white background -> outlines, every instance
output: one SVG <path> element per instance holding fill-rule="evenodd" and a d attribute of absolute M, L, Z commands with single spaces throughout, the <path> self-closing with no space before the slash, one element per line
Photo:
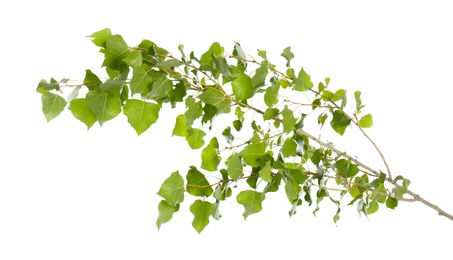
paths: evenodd
<path fill-rule="evenodd" d="M 199 151 L 191 151 L 183 139 L 171 136 L 175 112 L 161 112 L 159 122 L 139 138 L 123 116 L 106 123 L 102 129 L 97 124 L 89 131 L 67 111 L 47 125 L 41 110 L 40 95 L 34 91 L 40 79 L 61 78 L 83 79 L 85 69 L 101 72 L 102 56 L 86 36 L 107 26 L 123 36 L 130 46 L 147 38 L 176 54 L 178 44 L 183 43 L 187 53 L 193 49 L 198 57 L 216 40 L 230 52 L 236 40 L 248 54 L 256 55 L 257 48 L 267 50 L 270 59 L 284 67 L 284 59 L 279 56 L 284 47 L 292 46 L 295 68 L 303 65 L 316 83 L 331 76 L 331 88 L 347 88 L 350 93 L 360 89 L 367 111 L 374 115 L 374 127 L 368 131 L 386 156 L 394 175 L 401 174 L 413 181 L 410 189 L 453 214 L 451 185 L 453 173 L 451 165 L 451 113 L 453 57 L 452 10 L 449 1 L 309 1 L 217 1 L 130 1 L 3 1 L 0 5 L 1 96 L 0 107 L 0 259 L 152 259 L 205 258 L 224 259 L 316 257 L 342 259 L 362 258 L 369 259 L 424 259 L 428 258 L 451 259 L 453 223 L 420 203 L 403 203 L 395 210 L 382 209 L 370 218 L 359 217 L 354 207 L 344 207 L 337 228 L 332 221 L 334 210 L 326 200 L 315 218 L 311 212 L 313 208 L 302 207 L 292 219 L 286 214 L 290 206 L 282 191 L 268 196 L 260 213 L 243 220 L 242 207 L 231 198 L 222 209 L 223 219 L 211 223 L 200 236 L 191 226 L 192 216 L 186 204 L 159 232 L 155 225 L 159 197 L 155 194 L 163 180 L 177 169 L 184 175 L 190 165 L 200 166 Z M 382 164 L 374 151 L 369 150 L 363 139 L 358 138 L 336 145 L 343 149 L 357 149 L 357 155 L 375 167 L 383 169 Z M 367 152 L 359 153 L 364 146 Z"/>

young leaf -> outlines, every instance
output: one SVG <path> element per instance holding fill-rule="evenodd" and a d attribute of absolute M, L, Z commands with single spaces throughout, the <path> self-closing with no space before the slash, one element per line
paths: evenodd
<path fill-rule="evenodd" d="M 186 117 L 187 125 L 188 127 L 192 126 L 194 120 L 198 118 L 202 115 L 202 109 L 201 102 L 196 102 L 196 100 L 192 97 L 190 96 L 186 98 L 185 103 L 185 104 L 187 108 L 186 112 L 184 114 Z"/>
<path fill-rule="evenodd" d="M 211 195 L 213 192 L 213 190 L 209 183 L 201 172 L 197 170 L 197 168 L 193 166 L 191 166 L 186 176 L 187 180 L 187 184 L 186 191 L 190 194 L 194 196 L 203 196 L 207 197 Z"/>
<path fill-rule="evenodd" d="M 271 170 L 272 170 L 271 162 L 269 161 L 268 160 L 265 164 L 265 166 L 259 171 L 259 175 L 264 181 L 268 182 L 272 182 L 273 178 L 272 179 L 272 174 Z"/>
<path fill-rule="evenodd" d="M 372 115 L 370 114 L 366 114 L 368 115 L 365 115 L 360 119 L 358 123 L 361 128 L 368 128 L 372 126 L 373 124 Z"/>
<path fill-rule="evenodd" d="M 242 205 L 243 205 L 245 209 L 243 215 L 244 219 L 245 219 L 250 215 L 256 213 L 257 213 L 262 210 L 262 202 L 265 198 L 265 195 L 266 194 L 251 190 L 244 190 L 246 191 L 241 191 L 237 196 L 237 202 Z"/>
<path fill-rule="evenodd" d="M 140 135 L 148 129 L 151 125 L 157 121 L 159 115 L 160 105 L 152 103 L 134 99 L 129 99 L 124 106 L 124 114 L 127 116 L 129 124 L 134 128 L 138 135 Z"/>
<path fill-rule="evenodd" d="M 274 80 L 271 82 L 273 82 L 272 86 L 268 87 L 266 90 L 264 97 L 264 101 L 266 105 L 270 108 L 274 105 L 277 99 L 280 86 L 280 81 L 278 80 Z"/>
<path fill-rule="evenodd" d="M 265 80 L 268 74 L 268 63 L 267 61 L 263 61 L 261 64 L 261 65 L 255 72 L 255 73 L 252 78 L 252 88 L 255 89 L 256 89 L 264 85 L 265 84 Z"/>
<path fill-rule="evenodd" d="M 175 211 L 176 213 L 177 209 L 175 206 L 170 205 L 167 201 L 163 200 L 162 199 L 158 206 L 159 215 L 156 221 L 156 224 L 158 228 L 159 231 L 161 226 L 161 225 L 170 221 Z"/>
<path fill-rule="evenodd" d="M 41 99 L 42 103 L 42 111 L 47 120 L 47 122 L 49 122 L 54 118 L 58 116 L 64 109 L 67 103 L 64 98 L 56 94 L 55 94 L 48 92 L 43 94 L 42 95 Z"/>
<path fill-rule="evenodd" d="M 235 181 L 237 181 L 243 174 L 243 167 L 241 158 L 239 154 L 235 153 L 234 153 L 229 157 L 228 161 L 227 170 L 229 176 Z"/>
<path fill-rule="evenodd" d="M 253 167 L 258 167 L 259 163 L 255 160 L 257 159 L 265 154 L 266 142 L 262 142 L 257 144 L 252 144 L 245 147 L 240 153 L 245 163 Z"/>
<path fill-rule="evenodd" d="M 76 98 L 71 101 L 69 108 L 72 112 L 73 116 L 82 122 L 86 125 L 89 130 L 92 126 L 97 120 L 97 119 L 96 115 L 92 112 L 84 98 Z"/>
<path fill-rule="evenodd" d="M 211 216 L 212 210 L 212 203 L 205 201 L 200 200 L 196 200 L 190 207 L 190 211 L 194 216 L 194 221 L 193 219 L 192 225 L 198 233 L 202 232 L 205 227 L 209 224 L 209 217 Z"/>
<path fill-rule="evenodd" d="M 94 33 L 89 36 L 88 37 L 92 38 L 92 42 L 97 46 L 101 47 L 105 47 L 105 43 L 109 37 L 110 38 L 112 36 L 111 31 L 109 28 L 105 28 L 105 29 L 98 31 Z"/>
<path fill-rule="evenodd" d="M 227 129 L 226 127 L 223 132 L 222 133 L 222 134 L 225 138 L 226 139 L 228 144 L 232 145 L 233 139 L 234 141 L 234 137 L 231 133 L 231 129 L 228 125 Z"/>
<path fill-rule="evenodd" d="M 214 146 L 210 144 L 208 144 L 202 151 L 201 155 L 202 159 L 202 163 L 201 168 L 202 168 L 208 171 L 216 171 L 217 167 L 220 162 L 220 157 L 219 159 L 218 153 Z"/>
<path fill-rule="evenodd" d="M 305 72 L 303 68 L 302 67 L 298 75 L 298 76 L 295 81 L 294 89 L 298 91 L 303 91 L 310 90 L 312 87 L 313 89 L 313 83 L 311 82 L 310 75 L 309 75 Z"/>
<path fill-rule="evenodd" d="M 285 141 L 281 150 L 282 153 L 284 157 L 296 156 L 297 143 L 295 142 L 293 138 L 287 138 Z"/>
<path fill-rule="evenodd" d="M 356 103 L 356 114 L 360 114 L 361 113 L 361 109 L 365 106 L 362 104 L 361 97 L 361 92 L 359 91 L 355 91 L 354 94 L 355 99 Z"/>
<path fill-rule="evenodd" d="M 282 111 L 283 121 L 283 131 L 285 132 L 289 132 L 295 129 L 296 120 L 293 115 L 293 111 L 287 108 L 289 107 L 285 106 L 284 110 Z"/>
<path fill-rule="evenodd" d="M 184 180 L 177 170 L 176 172 L 171 173 L 170 177 L 165 180 L 161 186 L 157 194 L 165 199 L 166 202 L 170 205 L 175 207 L 184 200 Z"/>

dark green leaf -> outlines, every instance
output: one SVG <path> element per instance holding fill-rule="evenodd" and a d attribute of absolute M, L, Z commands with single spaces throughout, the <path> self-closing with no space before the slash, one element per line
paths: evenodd
<path fill-rule="evenodd" d="M 67 103 L 64 98 L 58 95 L 48 92 L 43 94 L 42 95 L 41 99 L 42 103 L 42 111 L 48 122 L 59 115 L 64 109 Z"/>
<path fill-rule="evenodd" d="M 351 119 L 341 110 L 335 110 L 333 113 L 333 117 L 330 123 L 331 126 L 338 134 L 343 135 L 346 129 L 349 125 L 351 121 Z"/>
<path fill-rule="evenodd" d="M 55 89 L 59 90 L 60 88 L 59 83 L 57 82 L 51 82 L 49 83 L 45 80 L 41 80 L 38 85 L 37 90 L 43 89 L 46 90 L 51 90 Z"/>
<path fill-rule="evenodd" d="M 225 58 L 221 57 L 217 57 L 215 56 L 214 58 L 215 64 L 220 73 L 229 80 L 232 80 L 233 78 L 232 74 L 232 70 L 230 66 L 227 62 Z"/>
<path fill-rule="evenodd" d="M 197 170 L 197 168 L 193 166 L 191 166 L 189 171 L 188 172 L 186 177 L 187 179 L 187 184 L 186 191 L 190 194 L 194 196 L 203 196 L 207 197 L 211 195 L 213 192 L 213 190 L 209 183 L 201 172 Z"/>
<path fill-rule="evenodd" d="M 354 176 L 359 172 L 359 168 L 349 160 L 345 159 L 341 159 L 337 161 L 334 166 L 336 167 L 342 178 L 350 178 Z"/>
<path fill-rule="evenodd" d="M 157 121 L 159 114 L 160 109 L 160 105 L 139 100 L 133 99 L 129 99 L 124 106 L 124 114 L 127 116 L 129 124 L 134 128 L 138 135 L 139 135 L 146 131 L 151 125 Z"/>
<path fill-rule="evenodd" d="M 389 195 L 387 198 L 386 203 L 386 207 L 391 209 L 395 209 L 396 208 L 398 204 L 398 200 Z"/>
<path fill-rule="evenodd" d="M 86 125 L 89 130 L 92 126 L 97 120 L 97 119 L 96 115 L 92 112 L 84 98 L 78 98 L 72 100 L 69 108 L 72 112 L 73 116 L 82 122 Z"/>
<path fill-rule="evenodd" d="M 212 203 L 205 201 L 200 200 L 196 200 L 190 207 L 190 211 L 194 216 L 194 221 L 193 219 L 192 225 L 198 233 L 202 232 L 205 227 L 209 224 L 209 217 L 211 216 L 212 210 Z"/>
<path fill-rule="evenodd" d="M 179 173 L 178 171 L 172 173 L 170 177 L 165 180 L 161 186 L 157 194 L 165 199 L 166 202 L 170 205 L 175 207 L 184 200 L 184 181 L 182 177 Z"/>
<path fill-rule="evenodd" d="M 232 128 L 228 127 L 226 128 L 225 128 L 223 132 L 222 133 L 222 134 L 226 139 L 228 143 L 228 144 L 232 145 L 233 139 L 234 141 L 234 137 L 231 133 L 231 129 Z"/>
<path fill-rule="evenodd" d="M 205 103 L 208 104 L 215 106 L 218 110 L 218 113 L 228 113 L 232 110 L 230 109 L 231 105 L 231 100 L 227 99 L 224 94 L 220 93 L 218 90 L 214 90 L 214 89 L 209 88 L 205 90 L 201 93 L 203 94 L 199 95 L 199 99 Z"/>
<path fill-rule="evenodd" d="M 262 202 L 265 198 L 265 194 L 251 190 L 244 190 L 246 191 L 241 191 L 237 196 L 237 202 L 242 205 L 244 206 L 245 210 L 243 214 L 245 220 L 249 215 L 256 213 L 257 213 L 262 210 Z"/>

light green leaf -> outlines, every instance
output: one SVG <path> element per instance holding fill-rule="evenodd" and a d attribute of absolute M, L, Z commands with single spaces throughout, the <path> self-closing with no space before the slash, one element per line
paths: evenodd
<path fill-rule="evenodd" d="M 264 95 L 264 100 L 265 104 L 269 107 L 273 107 L 273 106 L 276 102 L 278 95 L 278 94 L 280 87 L 280 81 L 278 80 L 274 80 L 271 82 L 273 82 L 272 86 L 268 87 Z"/>
<path fill-rule="evenodd" d="M 225 58 L 215 56 L 214 59 L 216 66 L 220 73 L 225 77 L 230 80 L 233 78 L 232 74 L 232 70 L 230 66 L 227 62 Z"/>
<path fill-rule="evenodd" d="M 98 76 L 94 74 L 91 70 L 87 69 L 86 72 L 85 77 L 83 81 L 84 85 L 86 85 L 88 89 L 92 90 L 98 86 L 102 83 Z"/>
<path fill-rule="evenodd" d="M 262 59 L 267 60 L 267 52 L 264 50 L 258 50 L 258 57 L 259 55 Z"/>
<path fill-rule="evenodd" d="M 190 207 L 190 211 L 194 216 L 194 221 L 193 219 L 192 225 L 198 233 L 202 232 L 205 227 L 209 224 L 209 217 L 211 216 L 212 210 L 212 203 L 205 201 L 200 200 L 196 200 Z"/>
<path fill-rule="evenodd" d="M 287 138 L 285 141 L 281 150 L 282 153 L 285 157 L 296 156 L 297 143 L 295 142 L 293 138 Z"/>
<path fill-rule="evenodd" d="M 331 126 L 338 134 L 343 135 L 346 129 L 349 125 L 351 121 L 351 119 L 341 110 L 335 110 L 333 113 L 333 117 L 330 123 Z"/>
<path fill-rule="evenodd" d="M 296 77 L 294 89 L 298 91 L 305 91 L 309 90 L 313 88 L 313 83 L 311 82 L 310 75 L 309 75 L 305 72 L 303 68 L 301 68 L 297 78 Z"/>
<path fill-rule="evenodd" d="M 175 126 L 172 132 L 173 137 L 174 135 L 178 136 L 185 137 L 187 136 L 189 132 L 188 129 L 185 115 L 181 114 L 176 117 L 176 121 Z"/>
<path fill-rule="evenodd" d="M 225 113 L 229 113 L 231 110 L 231 100 L 227 99 L 224 94 L 220 93 L 219 91 L 209 88 L 205 90 L 201 93 L 203 94 L 199 95 L 199 99 L 203 102 L 214 106 L 218 109 L 218 114 Z"/>
<path fill-rule="evenodd" d="M 105 53 L 105 59 L 102 65 L 113 70 L 117 70 L 117 71 L 121 70 L 121 66 L 122 60 L 126 58 L 128 55 L 129 50 L 128 46 L 121 35 L 113 35 L 107 39 L 106 44 L 105 50 L 104 55 Z"/>
<path fill-rule="evenodd" d="M 97 120 L 97 119 L 96 115 L 92 112 L 84 98 L 76 98 L 71 101 L 69 109 L 70 109 L 74 117 L 76 118 L 82 122 L 86 125 L 89 130 L 92 126 Z"/>
<path fill-rule="evenodd" d="M 228 161 L 227 170 L 229 176 L 235 181 L 236 181 L 241 177 L 243 176 L 243 167 L 241 158 L 239 154 L 238 153 L 234 153 L 229 157 Z"/>
<path fill-rule="evenodd" d="M 372 126 L 373 125 L 373 121 L 372 116 L 371 114 L 366 114 L 368 115 L 365 115 L 360 119 L 358 123 L 361 128 L 368 128 Z"/>
<path fill-rule="evenodd" d="M 158 61 L 156 64 L 157 67 L 164 68 L 177 67 L 183 64 L 179 61 L 175 59 L 167 59 L 169 60 L 162 61 Z"/>
<path fill-rule="evenodd" d="M 252 88 L 255 89 L 256 89 L 264 85 L 265 84 L 265 80 L 268 74 L 268 63 L 267 61 L 263 61 L 261 64 L 261 65 L 255 72 L 255 73 L 252 78 Z"/>
<path fill-rule="evenodd" d="M 172 81 L 166 78 L 162 79 L 159 79 L 153 82 L 151 88 L 151 92 L 145 97 L 152 99 L 163 99 L 167 97 L 173 89 L 173 85 Z"/>
<path fill-rule="evenodd" d="M 92 41 L 95 45 L 100 47 L 104 47 L 107 40 L 109 38 L 112 36 L 111 31 L 109 28 L 105 28 L 105 29 L 98 31 L 94 33 L 87 37 L 93 38 L 92 39 Z"/>
<path fill-rule="evenodd" d="M 204 175 L 195 167 L 191 166 L 186 176 L 187 182 L 186 191 L 190 194 L 194 196 L 202 196 L 209 197 L 213 192 L 213 190 L 209 183 L 206 179 Z"/>
<path fill-rule="evenodd" d="M 142 65 L 143 58 L 142 57 L 142 52 L 138 50 L 133 50 L 135 51 L 130 52 L 128 56 L 122 60 L 128 65 L 134 68 L 139 67 Z"/>
<path fill-rule="evenodd" d="M 167 201 L 163 200 L 162 199 L 158 206 L 159 215 L 156 221 L 156 224 L 158 228 L 159 231 L 161 226 L 161 225 L 170 221 L 173 215 L 177 210 L 178 209 L 174 206 L 170 205 Z"/>
<path fill-rule="evenodd" d="M 244 190 L 246 191 L 241 191 L 237 196 L 237 202 L 242 205 L 243 205 L 245 209 L 243 215 L 245 220 L 249 215 L 256 213 L 257 213 L 262 210 L 262 202 L 265 198 L 265 195 L 266 194 L 251 190 Z"/>
<path fill-rule="evenodd" d="M 271 170 L 272 170 L 271 162 L 269 161 L 268 160 L 265 164 L 265 166 L 259 171 L 259 175 L 264 181 L 268 182 L 272 182 L 272 174 Z"/>
<path fill-rule="evenodd" d="M 254 93 L 254 90 L 252 86 L 252 80 L 249 76 L 244 73 L 240 73 L 239 75 L 235 75 L 235 77 L 232 82 L 232 86 L 233 92 L 235 96 L 238 100 L 245 100 L 252 97 Z"/>
<path fill-rule="evenodd" d="M 185 101 L 185 104 L 187 108 L 187 110 L 184 114 L 186 117 L 186 119 L 188 127 L 192 126 L 194 120 L 198 118 L 202 115 L 202 109 L 201 102 L 196 102 L 196 101 L 193 97 L 189 96 L 188 96 Z"/>
<path fill-rule="evenodd" d="M 160 105 L 152 103 L 134 99 L 129 99 L 124 106 L 124 114 L 127 116 L 129 124 L 134 128 L 138 135 L 140 135 L 148 129 L 151 125 L 157 121 L 159 115 Z"/>
<path fill-rule="evenodd" d="M 184 200 L 184 180 L 177 170 L 170 175 L 170 177 L 165 180 L 161 186 L 157 194 L 165 199 L 166 202 L 170 205 L 175 207 Z"/>
<path fill-rule="evenodd" d="M 360 114 L 361 113 L 361 109 L 365 106 L 362 104 L 361 97 L 361 92 L 359 91 L 355 91 L 354 94 L 355 99 L 356 103 L 356 114 Z"/>
<path fill-rule="evenodd" d="M 248 145 L 239 153 L 242 157 L 245 163 L 253 167 L 258 167 L 259 163 L 255 160 L 257 159 L 265 154 L 266 143 L 264 142 L 260 142 L 262 143 Z"/>
<path fill-rule="evenodd" d="M 194 128 L 190 130 L 188 135 L 187 135 L 186 139 L 189 145 L 192 149 L 197 149 L 201 148 L 204 144 L 204 140 L 203 139 L 206 134 L 203 130 L 195 128 Z"/>
<path fill-rule="evenodd" d="M 367 210 L 367 214 L 372 214 L 378 211 L 379 207 L 378 201 L 377 203 L 375 200 L 371 200 L 369 204 Z"/>
<path fill-rule="evenodd" d="M 263 115 L 263 119 L 266 120 L 270 120 L 278 116 L 279 112 L 280 112 L 279 109 L 270 107 L 268 108 L 267 108 Z"/>
<path fill-rule="evenodd" d="M 295 180 L 291 179 L 287 179 L 286 182 L 285 186 L 285 190 L 287 197 L 292 204 L 296 199 L 298 199 L 300 193 L 302 189 L 301 187 Z"/>
<path fill-rule="evenodd" d="M 282 111 L 283 121 L 282 120 L 283 126 L 283 131 L 285 132 L 289 132 L 295 129 L 296 120 L 293 115 L 293 111 L 287 108 L 289 107 L 285 106 L 284 110 Z"/>
<path fill-rule="evenodd" d="M 220 162 L 220 160 L 217 151 L 213 145 L 209 144 L 203 149 L 201 154 L 202 160 L 201 168 L 202 168 L 208 171 L 216 171 L 217 167 Z"/>
<path fill-rule="evenodd" d="M 96 116 L 98 121 L 101 126 L 105 122 L 112 119 L 118 115 L 121 111 L 121 105 L 122 103 L 120 97 L 113 97 L 107 93 L 105 93 L 99 90 L 94 90 L 88 92 L 86 96 L 86 101 L 89 106 L 91 110 Z"/>
<path fill-rule="evenodd" d="M 290 67 L 290 63 L 293 58 L 295 57 L 293 53 L 291 51 L 291 47 L 286 47 L 288 48 L 285 48 L 281 54 L 281 56 L 285 58 L 287 61 L 286 66 L 289 67 Z"/>
<path fill-rule="evenodd" d="M 55 94 L 48 92 L 43 94 L 42 95 L 41 99 L 42 103 L 42 111 L 47 120 L 47 122 L 49 122 L 54 118 L 58 116 L 64 109 L 67 103 L 64 98 L 56 94 Z"/>
<path fill-rule="evenodd" d="M 99 86 L 102 91 L 109 94 L 113 97 L 119 97 L 120 93 L 121 90 L 124 84 L 124 81 L 112 80 L 109 79 L 107 80 Z"/>
<path fill-rule="evenodd" d="M 133 95 L 137 93 L 139 93 L 143 96 L 147 94 L 149 89 L 152 84 L 153 81 L 151 77 L 144 68 L 140 67 L 135 67 L 137 68 L 134 68 L 132 77 L 130 83 L 131 95 Z"/>
<path fill-rule="evenodd" d="M 208 51 L 203 54 L 202 55 L 200 59 L 201 66 L 200 67 L 201 70 L 208 70 L 213 71 L 215 67 L 215 62 L 213 56 L 221 56 L 223 53 L 223 49 L 218 42 L 214 42 L 210 47 Z"/>

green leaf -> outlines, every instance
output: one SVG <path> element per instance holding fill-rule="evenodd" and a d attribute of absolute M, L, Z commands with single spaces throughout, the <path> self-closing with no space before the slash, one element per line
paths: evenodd
<path fill-rule="evenodd" d="M 175 59 L 167 59 L 169 60 L 162 61 L 158 61 L 156 64 L 157 67 L 164 68 L 177 67 L 183 64 L 179 61 Z"/>
<path fill-rule="evenodd" d="M 153 81 L 151 77 L 144 68 L 140 67 L 135 67 L 137 68 L 134 68 L 132 77 L 130 83 L 131 95 L 133 95 L 137 93 L 139 93 L 143 96 L 147 94 L 149 89 L 152 84 Z"/>
<path fill-rule="evenodd" d="M 87 87 L 88 89 L 92 90 L 96 87 L 100 85 L 102 83 L 98 76 L 94 74 L 91 70 L 87 69 L 86 72 L 86 74 L 83 82 Z"/>
<path fill-rule="evenodd" d="M 332 96 L 332 101 L 335 102 L 336 102 L 342 99 L 344 94 L 345 94 L 346 91 L 344 89 L 340 89 L 336 91 Z"/>
<path fill-rule="evenodd" d="M 172 81 L 166 78 L 162 79 L 159 79 L 153 82 L 151 88 L 151 92 L 145 97 L 152 99 L 163 99 L 167 97 L 173 89 L 173 85 Z"/>
<path fill-rule="evenodd" d="M 120 93 L 121 90 L 124 84 L 124 81 L 111 80 L 109 79 L 107 80 L 99 86 L 102 91 L 109 94 L 113 97 L 119 97 Z"/>
<path fill-rule="evenodd" d="M 203 149 L 201 154 L 202 160 L 201 168 L 202 168 L 208 171 L 216 171 L 218 166 L 220 162 L 220 159 L 217 151 L 213 145 L 209 144 Z"/>
<path fill-rule="evenodd" d="M 386 207 L 391 209 L 395 209 L 396 208 L 398 204 L 398 200 L 389 195 L 387 198 L 386 203 Z"/>
<path fill-rule="evenodd" d="M 334 165 L 337 169 L 341 176 L 341 177 L 346 178 L 350 178 L 354 176 L 359 172 L 359 168 L 349 160 L 345 159 L 339 159 Z"/>
<path fill-rule="evenodd" d="M 258 167 L 259 163 L 255 160 L 257 159 L 265 154 L 266 143 L 264 142 L 260 142 L 262 143 L 248 145 L 239 153 L 242 157 L 245 163 L 253 167 Z"/>
<path fill-rule="evenodd" d="M 290 63 L 293 58 L 295 57 L 293 53 L 291 51 L 291 47 L 286 47 L 288 48 L 285 48 L 281 54 L 281 56 L 285 58 L 287 61 L 286 66 L 289 67 L 290 67 Z"/>
<path fill-rule="evenodd" d="M 194 196 L 203 196 L 207 197 L 211 195 L 213 192 L 213 190 L 209 183 L 201 172 L 197 170 L 197 168 L 193 166 L 191 166 L 186 176 L 187 182 L 186 191 L 190 194 Z"/>
<path fill-rule="evenodd" d="M 268 74 L 268 63 L 267 61 L 263 61 L 261 64 L 261 65 L 255 72 L 255 73 L 252 78 L 252 88 L 255 89 L 256 89 L 264 85 L 265 84 L 265 80 Z"/>
<path fill-rule="evenodd" d="M 170 175 L 170 177 L 165 180 L 162 184 L 157 194 L 165 199 L 166 202 L 170 205 L 175 207 L 184 200 L 184 180 L 177 170 Z"/>
<path fill-rule="evenodd" d="M 361 97 L 361 92 L 359 91 L 355 91 L 354 94 L 355 99 L 356 103 L 356 114 L 360 114 L 361 113 L 361 109 L 365 106 L 362 104 Z"/>
<path fill-rule="evenodd" d="M 218 42 L 214 42 L 210 47 L 208 51 L 203 54 L 202 55 L 200 59 L 201 66 L 200 67 L 201 70 L 206 70 L 213 71 L 215 67 L 215 62 L 213 57 L 220 56 L 223 54 L 223 49 Z"/>
<path fill-rule="evenodd" d="M 234 50 L 233 51 L 233 55 L 241 59 L 238 59 L 238 64 L 241 63 L 241 64 L 245 64 L 245 61 L 241 60 L 246 58 L 246 56 L 239 43 L 237 42 L 235 42 Z"/>
<path fill-rule="evenodd" d="M 262 202 L 265 198 L 265 195 L 266 194 L 251 190 L 244 190 L 246 191 L 241 191 L 237 196 L 236 198 L 238 203 L 244 206 L 245 209 L 243 215 L 244 219 L 245 219 L 250 215 L 256 213 L 257 213 L 262 210 Z"/>
<path fill-rule="evenodd" d="M 289 107 L 285 106 L 284 110 L 282 111 L 283 121 L 282 120 L 283 126 L 283 131 L 285 132 L 289 132 L 295 129 L 296 120 L 293 115 L 293 111 L 287 108 Z"/>
<path fill-rule="evenodd" d="M 297 143 L 295 142 L 293 138 L 287 138 L 285 141 L 283 146 L 281 150 L 282 153 L 285 157 L 296 156 Z"/>
<path fill-rule="evenodd" d="M 270 108 L 267 108 L 263 115 L 263 119 L 266 120 L 270 120 L 278 116 L 278 115 L 280 111 L 278 110 L 280 109 L 274 108 L 268 107 Z"/>
<path fill-rule="evenodd" d="M 237 76 L 233 79 L 232 84 L 233 93 L 238 100 L 245 100 L 252 97 L 254 94 L 254 89 L 252 86 L 252 80 L 249 76 L 244 73 L 240 73 L 239 75 L 234 75 Z"/>
<path fill-rule="evenodd" d="M 42 95 L 41 99 L 42 103 L 42 111 L 47 120 L 47 122 L 49 122 L 54 118 L 58 116 L 64 109 L 67 103 L 64 98 L 56 94 L 55 94 L 48 92 L 43 94 Z"/>
<path fill-rule="evenodd" d="M 331 126 L 338 134 L 343 135 L 346 129 L 349 125 L 351 121 L 351 119 L 341 110 L 335 110 L 333 113 L 333 117 L 330 123 Z"/>
<path fill-rule="evenodd" d="M 309 75 L 305 72 L 303 68 L 301 68 L 297 78 L 296 77 L 294 89 L 298 91 L 305 91 L 309 90 L 313 88 L 313 83 L 311 82 L 310 75 Z"/>
<path fill-rule="evenodd" d="M 184 114 L 186 117 L 187 124 L 188 126 L 192 126 L 194 120 L 198 118 L 202 115 L 202 109 L 201 102 L 196 102 L 194 98 L 190 96 L 186 98 L 185 103 L 187 110 Z"/>
<path fill-rule="evenodd" d="M 243 166 L 241 158 L 239 154 L 238 153 L 234 153 L 229 157 L 228 161 L 227 170 L 229 176 L 235 181 L 236 181 L 241 177 L 243 176 Z"/>
<path fill-rule="evenodd" d="M 52 90 L 56 89 L 59 90 L 60 88 L 60 87 L 59 83 L 54 80 L 50 80 L 52 81 L 49 83 L 45 80 L 41 80 L 38 84 L 37 91 L 44 89 L 45 90 Z M 45 93 L 48 91 L 45 91 L 41 93 Z"/>
<path fill-rule="evenodd" d="M 148 129 L 152 124 L 156 122 L 159 116 L 160 105 L 139 100 L 133 99 L 129 99 L 124 106 L 124 114 L 127 116 L 129 124 L 134 128 L 138 135 L 140 135 Z"/>
<path fill-rule="evenodd" d="M 203 130 L 195 128 L 194 128 L 190 130 L 188 135 L 187 135 L 186 139 L 189 145 L 192 149 L 197 149 L 201 148 L 204 144 L 204 140 L 203 139 L 206 134 Z"/>
<path fill-rule="evenodd" d="M 192 225 L 198 233 L 202 232 L 205 227 L 209 224 L 209 217 L 211 216 L 213 204 L 209 202 L 200 200 L 196 200 L 190 207 L 190 211 L 194 216 L 194 221 L 193 219 Z"/>
<path fill-rule="evenodd" d="M 271 170 L 273 169 L 270 161 L 268 161 L 264 164 L 266 165 L 259 171 L 259 175 L 264 181 L 268 182 L 272 182 L 273 179 Z"/>
<path fill-rule="evenodd" d="M 142 56 L 142 52 L 137 50 L 134 50 L 127 55 L 127 57 L 122 60 L 129 66 L 134 68 L 139 67 L 142 65 L 143 58 Z"/>
<path fill-rule="evenodd" d="M 121 35 L 114 35 L 110 37 L 109 37 L 106 42 L 106 48 L 104 53 L 105 55 L 105 59 L 102 65 L 108 68 L 115 70 L 120 70 L 122 61 L 124 59 L 128 56 L 128 52 L 129 50 L 128 46 Z"/>
<path fill-rule="evenodd" d="M 173 215 L 177 210 L 178 209 L 174 206 L 170 205 L 167 201 L 163 200 L 162 199 L 158 206 L 159 215 L 156 221 L 156 224 L 158 228 L 159 231 L 161 226 L 161 225 L 170 221 Z"/>
<path fill-rule="evenodd" d="M 209 104 L 215 106 L 218 110 L 217 114 L 225 113 L 229 113 L 231 110 L 231 100 L 227 99 L 224 94 L 220 93 L 218 90 L 214 90 L 214 89 L 209 88 L 205 90 L 198 96 L 201 101 L 207 104 Z"/>
<path fill-rule="evenodd" d="M 181 114 L 176 117 L 176 121 L 175 126 L 172 132 L 173 137 L 174 135 L 184 137 L 188 136 L 189 131 L 188 130 L 186 119 L 185 115 Z"/>
<path fill-rule="evenodd" d="M 89 106 L 91 110 L 96 116 L 99 123 L 102 126 L 104 122 L 112 119 L 118 115 L 121 111 L 121 105 L 122 103 L 120 97 L 113 97 L 107 93 L 105 93 L 99 90 L 94 90 L 88 92 L 86 96 L 86 101 Z"/>
<path fill-rule="evenodd" d="M 220 73 L 225 77 L 230 80 L 233 79 L 232 72 L 232 70 L 230 66 L 227 62 L 225 58 L 221 57 L 217 57 L 215 56 L 214 58 L 215 64 Z"/>
<path fill-rule="evenodd" d="M 297 198 L 298 200 L 299 196 L 299 195 L 302 189 L 300 185 L 295 180 L 291 179 L 287 179 L 286 182 L 285 186 L 285 190 L 287 197 L 292 204 Z"/>
<path fill-rule="evenodd" d="M 273 106 L 276 102 L 277 99 L 280 86 L 280 81 L 278 80 L 274 80 L 271 82 L 273 82 L 272 86 L 268 87 L 264 95 L 264 100 L 265 104 L 269 107 L 273 107 Z"/>
<path fill-rule="evenodd" d="M 92 112 L 84 98 L 76 98 L 71 101 L 69 109 L 70 109 L 74 117 L 76 118 L 82 122 L 86 125 L 89 130 L 97 120 L 97 119 L 96 115 Z"/>
<path fill-rule="evenodd" d="M 365 115 L 360 119 L 358 123 L 361 128 L 368 128 L 372 126 L 373 124 L 372 115 L 370 114 L 366 114 L 368 115 Z"/>
<path fill-rule="evenodd" d="M 223 132 L 222 133 L 222 134 L 225 138 L 226 139 L 228 144 L 232 145 L 233 139 L 234 141 L 234 137 L 231 133 L 231 129 L 228 125 L 227 129 L 226 127 Z"/>
<path fill-rule="evenodd" d="M 259 55 L 262 59 L 267 60 L 267 54 L 265 50 L 258 50 L 258 57 Z"/>
<path fill-rule="evenodd" d="M 102 47 L 104 47 L 107 40 L 109 38 L 112 36 L 111 31 L 109 28 L 105 28 L 105 29 L 98 31 L 94 33 L 89 36 L 88 37 L 92 38 L 92 42 L 97 46 Z"/>
<path fill-rule="evenodd" d="M 378 211 L 379 207 L 379 205 L 375 200 L 371 200 L 369 204 L 367 210 L 367 214 L 372 214 Z"/>

